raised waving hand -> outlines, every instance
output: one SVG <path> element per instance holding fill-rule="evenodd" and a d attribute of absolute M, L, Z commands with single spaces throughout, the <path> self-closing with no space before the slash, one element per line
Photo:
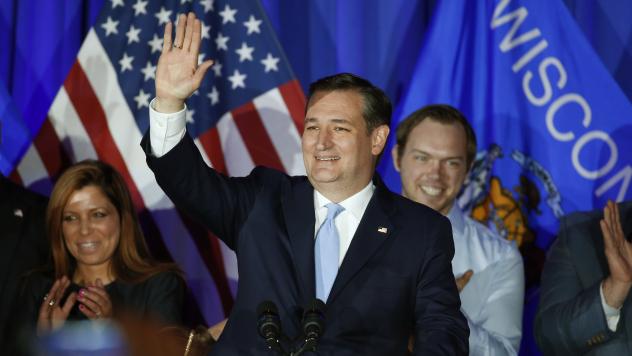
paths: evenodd
<path fill-rule="evenodd" d="M 166 24 L 163 40 L 163 49 L 157 65 L 156 74 L 156 95 L 155 110 L 165 113 L 177 112 L 183 109 L 184 102 L 194 91 L 198 89 L 205 74 L 212 64 L 213 60 L 208 60 L 198 65 L 198 57 L 201 41 L 201 23 L 192 12 L 187 15 L 181 14 L 179 17 L 174 39 L 172 35 L 172 22 Z"/>

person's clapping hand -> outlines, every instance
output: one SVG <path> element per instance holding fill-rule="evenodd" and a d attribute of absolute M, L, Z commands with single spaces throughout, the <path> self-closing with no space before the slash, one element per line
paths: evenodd
<path fill-rule="evenodd" d="M 610 307 L 617 308 L 621 307 L 632 285 L 632 244 L 625 239 L 620 219 L 618 206 L 614 202 L 609 201 L 604 209 L 604 218 L 600 221 L 600 225 L 603 236 L 605 253 L 607 259 L 610 275 L 603 281 L 603 291 L 606 302 Z"/>
<path fill-rule="evenodd" d="M 192 12 L 187 15 L 181 14 L 179 17 L 174 40 L 172 36 L 172 22 L 166 24 L 163 40 L 163 49 L 157 65 L 156 74 L 156 93 L 155 110 L 164 113 L 170 113 L 179 111 L 183 109 L 184 100 L 190 96 L 194 91 L 198 89 L 205 74 L 212 64 L 212 60 L 205 61 L 198 65 L 198 57 L 201 40 L 201 23 Z"/>
<path fill-rule="evenodd" d="M 113 314 L 113 309 L 111 300 L 100 279 L 97 278 L 95 285 L 89 285 L 79 291 L 77 298 L 80 304 L 79 307 L 80 311 L 90 319 L 110 318 Z"/>
<path fill-rule="evenodd" d="M 456 283 L 458 291 L 461 292 L 465 287 L 467 285 L 473 274 L 473 271 L 470 269 L 465 272 L 461 276 L 456 278 Z"/>
<path fill-rule="evenodd" d="M 64 324 L 70 312 L 76 301 L 76 293 L 71 293 L 66 299 L 63 305 L 61 305 L 61 301 L 71 281 L 65 276 L 56 280 L 49 291 L 44 297 L 39 310 L 37 325 L 37 330 L 39 334 L 49 332 L 58 328 Z"/>

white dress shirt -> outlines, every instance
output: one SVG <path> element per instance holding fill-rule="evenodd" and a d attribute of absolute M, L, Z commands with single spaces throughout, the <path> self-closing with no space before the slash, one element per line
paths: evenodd
<path fill-rule="evenodd" d="M 603 281 L 600 287 L 600 295 L 602 307 L 603 308 L 607 323 L 609 329 L 614 332 L 616 329 L 620 318 L 620 314 L 621 308 L 614 308 L 610 306 L 606 303 L 605 297 L 603 293 Z"/>
<path fill-rule="evenodd" d="M 458 277 L 468 270 L 473 270 L 473 276 L 461 292 L 462 311 L 466 318 L 470 329 L 469 343 L 470 355 L 517 355 L 521 340 L 522 318 L 524 299 L 524 283 L 523 260 L 514 242 L 506 240 L 464 214 L 455 204 L 447 216 L 452 224 L 455 252 L 452 262 L 453 273 Z"/>
<path fill-rule="evenodd" d="M 149 106 L 150 113 L 149 118 L 150 128 L 149 132 L 152 152 L 157 157 L 161 157 L 168 152 L 180 142 L 186 133 L 186 105 L 181 111 L 169 114 L 161 113 L 154 110 L 155 99 L 153 99 Z"/>

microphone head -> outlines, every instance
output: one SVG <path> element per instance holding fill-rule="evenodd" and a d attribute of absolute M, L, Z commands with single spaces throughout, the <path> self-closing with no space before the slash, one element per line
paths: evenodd
<path fill-rule="evenodd" d="M 262 316 L 264 314 L 271 314 L 278 315 L 278 310 L 276 306 L 272 301 L 267 300 L 260 303 L 257 308 L 257 313 L 258 317 Z"/>
<path fill-rule="evenodd" d="M 258 326 L 258 331 L 260 335 L 267 340 L 270 339 L 277 339 L 281 333 L 281 325 L 277 307 L 273 302 L 269 301 L 262 301 L 257 308 Z"/>
<path fill-rule="evenodd" d="M 316 298 L 309 303 L 305 311 L 306 312 L 311 311 L 319 313 L 323 315 L 323 317 L 326 309 L 326 304 L 321 300 Z"/>
<path fill-rule="evenodd" d="M 304 311 L 302 323 L 305 336 L 309 339 L 313 339 L 318 340 L 324 331 L 325 311 L 325 303 L 319 299 L 314 299 L 308 306 Z"/>

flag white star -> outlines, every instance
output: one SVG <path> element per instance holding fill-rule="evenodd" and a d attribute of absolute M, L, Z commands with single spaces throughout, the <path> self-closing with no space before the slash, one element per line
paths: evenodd
<path fill-rule="evenodd" d="M 216 77 L 221 77 L 222 64 L 217 59 L 211 68 L 213 70 Z"/>
<path fill-rule="evenodd" d="M 211 27 L 209 24 L 208 26 L 203 23 L 205 22 L 201 22 L 201 38 L 204 39 L 210 39 L 210 31 Z"/>
<path fill-rule="evenodd" d="M 199 55 L 198 53 L 198 65 L 202 63 L 203 62 L 206 55 L 204 53 L 200 53 Z"/>
<path fill-rule="evenodd" d="M 195 110 L 191 109 L 192 110 L 186 110 L 186 122 L 189 123 L 193 123 L 195 122 L 193 117 L 195 113 Z"/>
<path fill-rule="evenodd" d="M 146 7 L 148 3 L 148 1 L 138 0 L 137 1 L 133 6 L 135 12 L 135 16 L 137 16 L 141 14 L 146 14 L 147 12 Z"/>
<path fill-rule="evenodd" d="M 130 28 L 126 34 L 128 40 L 128 44 L 130 44 L 134 42 L 139 42 L 139 35 L 141 31 L 141 29 L 140 28 L 136 28 L 132 25 L 131 24 Z"/>
<path fill-rule="evenodd" d="M 118 6 L 124 7 L 124 3 L 123 0 L 112 0 L 112 9 L 116 8 Z"/>
<path fill-rule="evenodd" d="M 242 41 L 242 44 L 240 48 L 234 51 L 239 55 L 239 61 L 242 62 L 246 60 L 252 61 L 253 60 L 252 53 L 254 51 L 254 47 L 248 47 L 246 43 Z"/>
<path fill-rule="evenodd" d="M 181 0 L 181 4 L 184 4 L 188 2 L 192 2 L 192 0 Z"/>
<path fill-rule="evenodd" d="M 222 24 L 225 24 L 229 22 L 235 23 L 236 22 L 235 17 L 236 12 L 237 14 L 237 9 L 231 9 L 227 3 L 225 7 L 226 8 L 219 13 L 222 18 Z"/>
<path fill-rule="evenodd" d="M 277 57 L 273 57 L 271 53 L 268 53 L 266 58 L 262 60 L 261 61 L 265 68 L 264 69 L 266 73 L 270 71 L 278 71 L 278 66 L 279 58 Z"/>
<path fill-rule="evenodd" d="M 163 40 L 155 34 L 154 34 L 152 40 L 148 42 L 148 44 L 151 48 L 151 52 L 152 54 L 155 52 L 159 52 L 162 50 Z"/>
<path fill-rule="evenodd" d="M 227 42 L 228 42 L 230 38 L 227 36 L 223 36 L 221 32 L 218 32 L 217 36 L 215 40 L 216 45 L 218 52 L 219 50 L 223 50 L 227 51 L 228 47 L 227 46 Z"/>
<path fill-rule="evenodd" d="M 117 25 L 118 27 L 119 21 L 116 21 L 112 20 L 112 18 L 108 16 L 108 17 L 105 23 L 101 24 L 101 26 L 104 30 L 106 33 L 106 37 L 113 33 L 114 34 L 118 34 Z"/>
<path fill-rule="evenodd" d="M 218 103 L 219 101 L 219 93 L 215 86 L 213 86 L 211 92 L 207 94 L 207 96 L 211 101 L 211 105 L 214 105 Z"/>
<path fill-rule="evenodd" d="M 262 20 L 258 20 L 252 15 L 250 15 L 249 20 L 243 23 L 244 25 L 247 29 L 247 34 L 249 35 L 253 33 L 260 33 L 260 26 L 262 22 Z"/>
<path fill-rule="evenodd" d="M 154 15 L 158 18 L 159 24 L 160 25 L 162 25 L 167 23 L 170 21 L 170 17 L 172 13 L 172 11 L 168 10 L 161 6 L 160 12 L 159 12 Z"/>
<path fill-rule="evenodd" d="M 155 76 L 156 66 L 152 65 L 152 64 L 149 60 L 146 65 L 141 71 L 144 75 L 144 80 L 146 81 L 150 79 L 155 79 Z"/>
<path fill-rule="evenodd" d="M 241 74 L 236 68 L 233 74 L 234 75 L 229 76 L 228 79 L 231 83 L 231 88 L 234 89 L 239 88 L 237 87 L 245 88 L 245 80 L 247 76 L 246 74 Z"/>
<path fill-rule="evenodd" d="M 131 71 L 133 69 L 132 64 L 132 62 L 134 58 L 133 56 L 128 56 L 127 53 L 124 53 L 122 58 L 119 60 L 119 63 L 121 67 L 121 73 L 125 71 L 125 70 L 129 70 Z"/>
<path fill-rule="evenodd" d="M 203 0 L 199 3 L 204 7 L 204 11 L 206 12 L 215 10 L 214 9 L 213 4 L 214 6 L 214 0 Z"/>
<path fill-rule="evenodd" d="M 137 109 L 141 109 L 143 107 L 149 107 L 149 103 L 150 93 L 146 93 L 141 89 L 138 95 L 134 97 L 135 102 L 136 100 L 137 105 Z"/>

